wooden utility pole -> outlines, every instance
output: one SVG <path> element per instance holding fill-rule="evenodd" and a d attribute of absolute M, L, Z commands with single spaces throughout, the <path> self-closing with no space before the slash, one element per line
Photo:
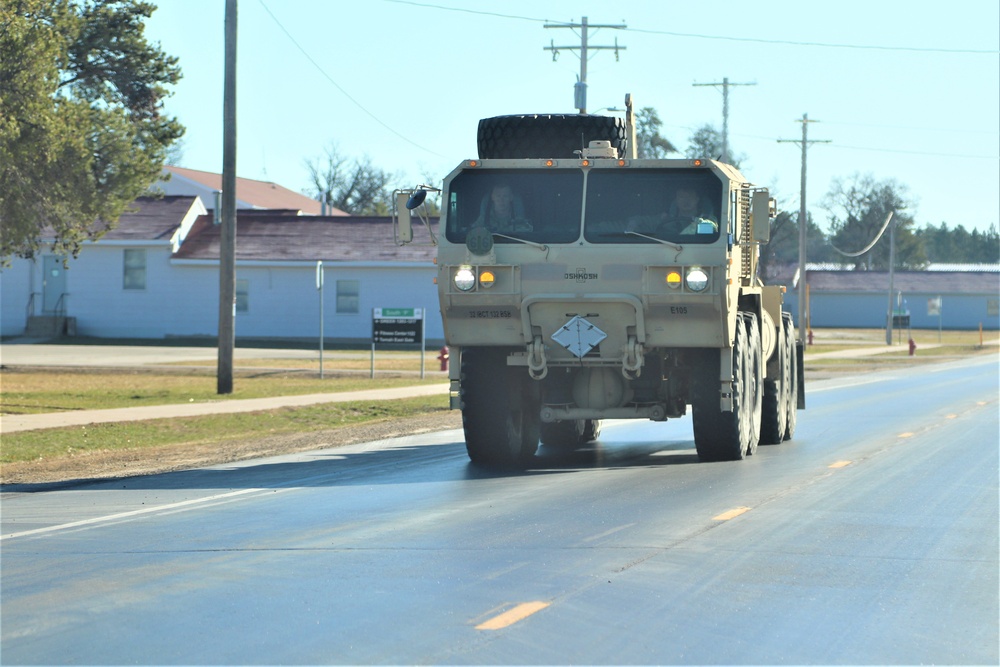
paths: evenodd
<path fill-rule="evenodd" d="M 580 24 L 564 23 L 551 24 L 547 23 L 542 27 L 547 28 L 561 28 L 580 29 L 581 46 L 554 46 L 554 40 L 550 40 L 550 46 L 542 49 L 552 51 L 553 61 L 557 60 L 559 51 L 563 49 L 575 51 L 579 50 L 580 66 L 580 75 L 575 87 L 574 103 L 580 114 L 586 114 L 587 66 L 589 50 L 615 50 L 616 62 L 619 57 L 619 51 L 627 48 L 618 45 L 616 37 L 614 46 L 596 46 L 588 43 L 589 29 L 598 30 L 602 28 L 619 29 L 628 28 L 625 24 L 614 25 L 606 24 L 588 24 L 588 18 L 583 16 Z"/>
<path fill-rule="evenodd" d="M 729 136 L 728 128 L 729 106 L 728 98 L 730 86 L 754 86 L 757 82 L 741 83 L 733 83 L 729 82 L 728 78 L 724 77 L 721 83 L 717 82 L 713 83 L 696 83 L 691 85 L 696 86 L 705 86 L 722 87 L 723 97 L 723 119 L 722 142 L 722 150 L 721 161 L 725 163 L 730 164 L 728 135 Z"/>
<path fill-rule="evenodd" d="M 237 0 L 225 0 L 225 57 L 224 74 L 223 165 L 221 206 L 219 319 L 218 346 L 217 394 L 230 394 L 233 390 L 233 355 L 235 342 L 235 267 L 236 215 L 236 70 L 237 48 Z"/>
<path fill-rule="evenodd" d="M 806 284 L 806 261 L 807 221 L 806 198 L 807 148 L 812 143 L 830 143 L 830 140 L 809 140 L 807 136 L 808 123 L 817 121 L 808 119 L 807 114 L 803 114 L 801 121 L 796 121 L 802 123 L 802 140 L 778 140 L 779 143 L 796 143 L 801 145 L 801 171 L 800 194 L 799 231 L 799 274 L 798 297 L 799 325 L 799 338 L 803 345 L 806 345 L 808 327 L 809 327 Z"/>

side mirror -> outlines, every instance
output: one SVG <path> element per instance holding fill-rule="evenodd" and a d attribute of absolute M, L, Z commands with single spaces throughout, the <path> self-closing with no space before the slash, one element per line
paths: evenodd
<path fill-rule="evenodd" d="M 427 195 L 427 191 L 421 188 L 413 192 L 406 202 L 405 208 L 409 210 L 414 210 L 424 203 Z"/>
<path fill-rule="evenodd" d="M 753 193 L 751 205 L 751 228 L 752 242 L 768 243 L 770 236 L 770 222 L 772 210 L 772 201 L 767 190 L 761 190 Z"/>
<path fill-rule="evenodd" d="M 411 195 L 404 191 L 398 191 L 396 194 L 396 216 L 394 230 L 397 244 L 403 245 L 412 242 L 413 238 L 413 234 L 411 218 L 411 210 L 410 203 L 417 194 Z M 426 191 L 417 191 L 423 192 L 426 197 Z"/>

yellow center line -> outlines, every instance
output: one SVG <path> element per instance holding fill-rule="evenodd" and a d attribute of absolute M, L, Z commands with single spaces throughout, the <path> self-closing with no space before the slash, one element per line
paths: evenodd
<path fill-rule="evenodd" d="M 842 460 L 834 463 L 827 467 L 835 469 L 838 468 L 842 468 L 851 465 L 853 461 L 846 460 Z"/>
<path fill-rule="evenodd" d="M 476 626 L 475 629 L 480 630 L 499 630 L 510 626 L 536 613 L 549 606 L 552 603 L 540 601 L 534 601 L 520 604 L 509 610 Z"/>
<path fill-rule="evenodd" d="M 747 512 L 752 508 L 749 507 L 740 507 L 728 511 L 713 517 L 713 521 L 726 521 L 734 518 Z"/>

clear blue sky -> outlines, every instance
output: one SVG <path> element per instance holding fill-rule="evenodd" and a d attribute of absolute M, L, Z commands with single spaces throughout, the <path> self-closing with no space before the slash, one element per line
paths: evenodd
<path fill-rule="evenodd" d="M 588 110 L 623 106 L 625 93 L 632 93 L 639 107 L 654 106 L 664 123 L 663 134 L 683 150 L 694 129 L 706 123 L 722 125 L 722 94 L 714 88 L 691 85 L 722 81 L 757 84 L 730 88 L 730 145 L 747 156 L 742 171 L 756 183 L 773 189 L 783 209 L 799 209 L 800 148 L 776 139 L 800 139 L 802 114 L 810 116 L 809 138 L 832 141 L 809 149 L 807 205 L 823 227 L 828 217 L 821 204 L 834 179 L 866 174 L 907 186 L 917 225 L 946 223 L 984 230 L 1000 222 L 1000 5 L 996 0 L 883 0 L 716 2 L 649 0 L 615 3 L 591 1 L 457 0 L 406 2 L 387 0 L 240 0 L 238 68 L 238 175 L 274 182 L 298 191 L 309 187 L 305 160 L 318 158 L 332 142 L 347 156 L 368 156 L 376 166 L 399 174 L 399 187 L 440 180 L 464 158 L 476 157 L 476 129 L 479 118 L 512 113 L 573 113 L 573 85 L 580 68 L 576 52 L 563 50 L 555 63 L 546 45 L 580 45 L 576 31 L 544 28 L 545 21 L 626 24 L 628 29 L 591 31 L 590 45 L 623 45 L 618 62 L 611 51 L 592 51 L 588 66 Z M 184 76 L 165 105 L 187 128 L 180 165 L 212 172 L 222 171 L 223 0 L 163 0 L 147 26 L 147 36 L 180 61 Z"/>

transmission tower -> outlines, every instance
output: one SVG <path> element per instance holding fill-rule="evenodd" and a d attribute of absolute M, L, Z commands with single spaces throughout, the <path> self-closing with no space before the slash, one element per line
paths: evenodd
<path fill-rule="evenodd" d="M 739 83 L 735 83 L 729 82 L 728 78 L 723 78 L 722 82 L 704 83 L 696 83 L 691 85 L 696 86 L 708 86 L 717 87 L 721 86 L 723 95 L 723 120 L 722 143 L 722 149 L 721 162 L 730 163 L 728 143 L 729 91 L 729 86 L 754 86 L 757 82 Z"/>
<path fill-rule="evenodd" d="M 543 28 L 561 28 L 580 29 L 581 42 L 579 46 L 555 46 L 554 40 L 550 40 L 550 46 L 542 49 L 552 51 L 553 61 L 557 60 L 560 50 L 579 51 L 580 65 L 580 73 L 574 88 L 574 105 L 582 115 L 586 113 L 587 65 L 590 50 L 615 50 L 616 62 L 619 58 L 619 51 L 627 48 L 618 45 L 616 37 L 614 45 L 589 45 L 588 40 L 588 30 L 593 29 L 598 30 L 602 28 L 617 29 L 624 29 L 628 26 L 624 24 L 615 25 L 607 24 L 589 24 L 585 15 L 579 24 L 568 23 L 544 24 Z"/>

